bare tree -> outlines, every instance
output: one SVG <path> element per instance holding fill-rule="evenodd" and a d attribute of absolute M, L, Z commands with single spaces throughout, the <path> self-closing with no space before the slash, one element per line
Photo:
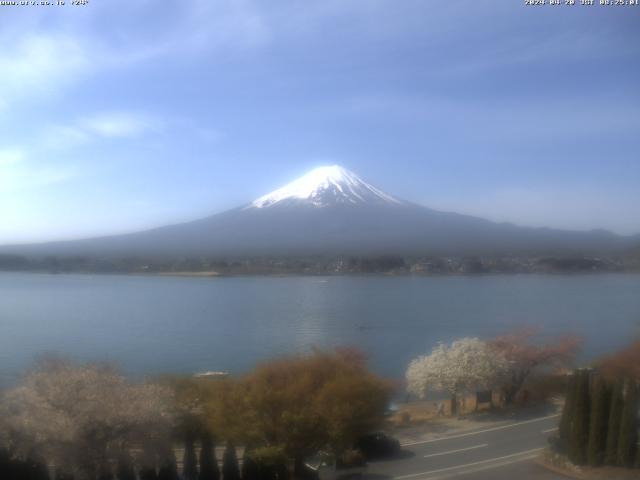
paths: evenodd
<path fill-rule="evenodd" d="M 509 404 L 513 403 L 518 393 L 534 370 L 546 367 L 554 367 L 565 366 L 571 363 L 582 343 L 582 339 L 573 335 L 561 337 L 554 342 L 536 344 L 532 342 L 537 330 L 531 329 L 523 329 L 497 338 L 490 343 L 491 347 L 499 354 L 506 358 L 509 362 L 510 367 L 504 388 L 505 402 Z"/>

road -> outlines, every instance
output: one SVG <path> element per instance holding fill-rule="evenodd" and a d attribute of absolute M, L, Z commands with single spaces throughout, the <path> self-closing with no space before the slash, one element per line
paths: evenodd
<path fill-rule="evenodd" d="M 555 429 L 560 415 L 553 414 L 497 426 L 486 425 L 487 427 L 430 440 L 403 444 L 402 453 L 397 459 L 370 463 L 367 475 L 369 479 L 383 478 L 397 480 L 431 480 L 449 478 L 476 480 L 484 479 L 553 480 L 566 478 L 547 471 L 533 462 L 547 443 L 547 438 Z"/>

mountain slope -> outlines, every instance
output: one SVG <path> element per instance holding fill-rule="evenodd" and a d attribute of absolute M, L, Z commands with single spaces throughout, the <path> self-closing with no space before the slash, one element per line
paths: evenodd
<path fill-rule="evenodd" d="M 75 241 L 0 248 L 0 252 L 37 256 L 47 255 L 136 256 L 250 256 L 332 254 L 454 254 L 603 254 L 618 251 L 631 245 L 632 239 L 615 235 L 605 231 L 578 232 L 539 228 L 529 228 L 497 223 L 474 217 L 452 213 L 441 212 L 400 200 L 374 187 L 342 167 L 330 166 L 317 169 L 295 181 L 244 206 L 199 220 L 132 234 Z"/>

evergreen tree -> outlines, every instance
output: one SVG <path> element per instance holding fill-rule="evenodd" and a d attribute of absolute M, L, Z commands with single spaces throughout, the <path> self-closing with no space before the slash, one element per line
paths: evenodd
<path fill-rule="evenodd" d="M 564 406 L 559 425 L 559 443 L 558 445 L 559 449 L 562 453 L 566 453 L 568 449 L 569 439 L 575 400 L 575 392 L 578 372 L 574 371 L 568 378 Z"/>
<path fill-rule="evenodd" d="M 220 473 L 216 456 L 215 455 L 215 446 L 211 434 L 205 434 L 202 439 L 202 447 L 200 453 L 200 465 L 199 480 L 220 480 Z"/>
<path fill-rule="evenodd" d="M 13 461 L 11 457 L 7 451 L 3 449 L 0 449 L 0 479 L 10 479 L 14 477 L 13 468 Z"/>
<path fill-rule="evenodd" d="M 157 475 L 155 467 L 149 466 L 145 466 L 141 468 L 139 472 L 139 476 L 140 480 L 158 480 L 158 475 Z"/>
<path fill-rule="evenodd" d="M 74 480 L 74 476 L 72 474 L 61 469 L 56 468 L 55 470 L 54 477 L 55 480 Z"/>
<path fill-rule="evenodd" d="M 240 480 L 240 473 L 236 454 L 235 447 L 231 442 L 227 442 L 223 457 L 223 465 L 222 470 L 223 476 L 223 480 Z"/>
<path fill-rule="evenodd" d="M 103 471 L 98 477 L 99 480 L 115 480 L 115 475 L 110 471 Z"/>
<path fill-rule="evenodd" d="M 589 429 L 590 402 L 589 387 L 589 379 L 590 375 L 588 370 L 580 370 L 578 374 L 575 390 L 575 395 L 572 418 L 569 434 L 568 454 L 571 461 L 577 465 L 582 465 L 586 463 L 586 452 Z"/>
<path fill-rule="evenodd" d="M 12 458 L 8 451 L 0 449 L 0 479 L 15 479 L 20 480 L 24 479 L 27 480 L 25 463 Z"/>
<path fill-rule="evenodd" d="M 197 480 L 198 476 L 197 459 L 194 446 L 194 440 L 191 435 L 187 435 L 185 442 L 185 446 L 183 458 L 183 480 Z"/>
<path fill-rule="evenodd" d="M 131 457 L 128 453 L 123 453 L 118 460 L 117 471 L 117 480 L 136 480 L 136 476 L 133 464 Z"/>
<path fill-rule="evenodd" d="M 169 448 L 163 457 L 160 467 L 158 471 L 157 480 L 179 480 L 179 477 L 174 453 L 173 448 Z"/>
<path fill-rule="evenodd" d="M 32 459 L 28 459 L 26 463 L 27 467 L 28 477 L 26 477 L 30 480 L 50 480 L 49 474 L 47 466 L 43 461 Z"/>
<path fill-rule="evenodd" d="M 638 430 L 637 417 L 638 403 L 637 388 L 634 380 L 628 379 L 625 384 L 625 388 L 619 435 L 617 458 L 617 464 L 624 467 L 633 467 L 636 454 L 638 437 L 637 428 Z"/>
<path fill-rule="evenodd" d="M 260 480 L 260 470 L 258 465 L 248 449 L 245 449 L 242 468 L 242 480 Z"/>
<path fill-rule="evenodd" d="M 605 457 L 605 463 L 608 465 L 615 465 L 617 461 L 618 443 L 619 439 L 623 402 L 623 386 L 621 381 L 616 381 L 614 386 L 610 404 Z"/>
<path fill-rule="evenodd" d="M 179 480 L 179 475 L 177 469 L 176 463 L 166 462 L 159 468 L 157 476 L 157 480 Z"/>
<path fill-rule="evenodd" d="M 609 387 L 605 380 L 599 375 L 595 380 L 592 392 L 592 398 L 587 455 L 587 461 L 590 466 L 598 466 L 603 464 L 606 445 L 607 424 L 609 411 L 610 391 Z"/>

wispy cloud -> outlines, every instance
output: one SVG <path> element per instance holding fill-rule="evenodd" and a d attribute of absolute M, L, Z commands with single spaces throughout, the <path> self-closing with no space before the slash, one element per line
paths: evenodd
<path fill-rule="evenodd" d="M 83 119 L 78 126 L 80 130 L 100 136 L 109 138 L 122 137 L 136 137 L 149 132 L 159 131 L 162 126 L 159 120 L 150 116 L 146 115 L 128 112 L 111 112 L 100 114 Z"/>
<path fill-rule="evenodd" d="M 15 164 L 23 160 L 24 158 L 24 152 L 17 148 L 8 148 L 0 150 L 0 168 L 5 168 Z"/>
<path fill-rule="evenodd" d="M 256 48 L 269 42 L 270 30 L 262 14 L 253 2 L 244 0 L 229 0 L 214 2 L 199 0 L 188 2 L 168 0 L 164 8 L 157 9 L 148 2 L 139 2 L 135 5 L 128 2 L 115 0 L 107 6 L 96 6 L 72 16 L 65 12 L 54 19 L 39 12 L 27 17 L 20 15 L 19 9 L 12 9 L 5 18 L 0 18 L 0 42 L 11 47 L 0 50 L 0 109 L 34 96 L 43 97 L 61 92 L 64 88 L 97 73 L 132 67 L 142 62 L 168 56 L 183 55 L 220 48 Z M 114 22 L 103 20 L 112 17 L 115 11 L 118 15 Z"/>
<path fill-rule="evenodd" d="M 143 112 L 123 111 L 103 112 L 82 116 L 75 120 L 64 123 L 60 122 L 46 125 L 43 127 L 41 136 L 33 141 L 33 148 L 41 150 L 53 149 L 60 150 L 67 150 L 88 144 L 102 138 L 112 140 L 130 140 L 140 138 L 146 135 L 160 133 L 165 127 L 165 121 L 158 117 Z"/>
<path fill-rule="evenodd" d="M 25 189 L 44 186 L 66 180 L 74 176 L 75 172 L 68 166 L 64 166 L 44 165 L 29 158 L 28 154 L 25 150 L 18 148 L 12 148 L 8 149 L 0 150 L 0 193 L 5 193 Z"/>
<path fill-rule="evenodd" d="M 64 35 L 41 35 L 31 34 L 25 36 L 20 40 L 10 42 L 11 48 L 4 48 L 0 54 L 0 107 L 6 106 L 13 101 L 22 100 L 28 97 L 50 94 L 63 84 L 77 78 L 79 74 L 89 65 L 87 53 L 81 43 L 73 37 Z"/>

